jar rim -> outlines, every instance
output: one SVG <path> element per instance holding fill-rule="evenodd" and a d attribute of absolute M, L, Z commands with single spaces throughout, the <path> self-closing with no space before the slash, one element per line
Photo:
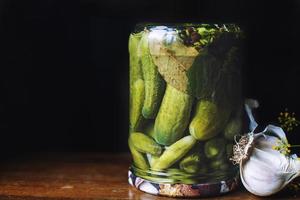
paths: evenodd
<path fill-rule="evenodd" d="M 214 28 L 220 28 L 224 27 L 230 29 L 240 29 L 240 25 L 237 23 L 212 23 L 188 22 L 184 22 L 172 23 L 166 22 L 168 23 L 158 22 L 140 22 L 142 23 L 137 23 L 134 28 L 135 32 L 143 31 L 145 29 L 149 29 L 159 27 L 164 27 L 174 29 L 185 29 L 190 27 L 197 28 L 203 27 Z"/>

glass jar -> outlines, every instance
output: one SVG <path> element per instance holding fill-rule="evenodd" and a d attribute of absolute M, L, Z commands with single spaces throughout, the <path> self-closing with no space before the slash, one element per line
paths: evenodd
<path fill-rule="evenodd" d="M 129 38 L 130 70 L 130 112 L 129 137 L 128 141 L 133 163 L 129 170 L 129 183 L 141 190 L 153 194 L 180 197 L 186 196 L 188 197 L 216 195 L 233 190 L 237 185 L 238 168 L 230 162 L 230 158 L 235 135 L 241 134 L 243 126 L 242 116 L 243 112 L 240 52 L 240 42 L 243 34 L 236 24 L 170 24 L 166 25 L 150 24 L 139 24 Z"/>

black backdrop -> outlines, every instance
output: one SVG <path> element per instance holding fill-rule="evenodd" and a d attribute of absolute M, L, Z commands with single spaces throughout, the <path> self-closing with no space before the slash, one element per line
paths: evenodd
<path fill-rule="evenodd" d="M 1 53 L 0 66 L 1 92 L 0 103 L 0 152 L 51 151 L 127 151 L 128 109 L 128 60 L 127 43 L 129 34 L 137 22 L 149 21 L 162 22 L 238 22 L 247 33 L 246 48 L 247 63 L 246 68 L 245 90 L 246 96 L 258 99 L 262 105 L 257 114 L 261 125 L 271 122 L 275 122 L 279 112 L 286 107 L 300 116 L 299 102 L 300 70 L 299 52 L 300 18 L 300 1 L 199 1 L 159 0 L 145 1 L 140 0 L 128 1 L 117 0 L 103 1 L 98 0 L 66 1 L 54 0 L 38 1 L 2 0 L 0 4 L 0 45 Z M 297 132 L 290 135 L 294 144 L 297 140 Z"/>

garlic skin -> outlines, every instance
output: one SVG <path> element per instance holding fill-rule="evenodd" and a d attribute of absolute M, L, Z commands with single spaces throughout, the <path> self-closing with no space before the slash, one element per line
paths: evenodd
<path fill-rule="evenodd" d="M 249 141 L 243 151 L 243 155 L 241 160 L 235 162 L 240 164 L 240 176 L 243 184 L 248 191 L 256 195 L 261 196 L 268 196 L 274 194 L 282 189 L 290 182 L 295 178 L 300 175 L 300 161 L 296 155 L 287 156 L 281 153 L 277 150 L 274 150 L 274 146 L 278 145 L 278 141 L 282 141 L 287 143 L 287 139 L 285 133 L 280 127 L 269 125 L 263 132 L 254 134 L 255 133 L 248 133 Z M 235 147 L 234 151 L 239 151 L 240 147 L 238 144 Z M 241 157 L 241 153 L 238 155 Z"/>

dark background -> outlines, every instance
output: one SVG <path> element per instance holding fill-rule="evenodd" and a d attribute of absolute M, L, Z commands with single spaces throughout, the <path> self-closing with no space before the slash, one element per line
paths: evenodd
<path fill-rule="evenodd" d="M 116 0 L 104 1 L 96 0 L 68 1 L 50 0 L 38 1 L 2 0 L 0 4 L 0 51 L 0 84 L 0 149 L 1 153 L 36 151 L 127 151 L 128 109 L 128 58 L 127 45 L 129 33 L 134 29 L 134 25 L 139 22 L 237 22 L 245 30 L 247 37 L 246 44 L 245 95 L 260 100 L 261 106 L 257 111 L 258 120 L 262 125 L 277 121 L 277 115 L 287 107 L 300 118 L 299 99 L 300 74 L 299 47 L 300 23 L 300 1 L 188 1 L 170 0 L 160 1 L 156 0 L 146 1 L 139 0 L 129 1 Z M 292 143 L 296 143 L 300 133 L 295 132 L 290 135 Z"/>

